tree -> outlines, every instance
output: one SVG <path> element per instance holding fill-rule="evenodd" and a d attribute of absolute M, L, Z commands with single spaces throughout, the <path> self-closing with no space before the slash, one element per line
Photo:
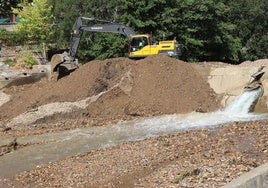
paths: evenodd
<path fill-rule="evenodd" d="M 117 2 L 116 6 L 118 10 L 119 16 L 121 21 L 127 25 L 133 28 L 136 32 L 150 34 L 154 35 L 155 38 L 160 40 L 160 39 L 173 37 L 173 33 L 170 29 L 173 23 L 174 15 L 176 8 L 173 8 L 175 4 L 175 0 L 166 1 L 164 0 L 147 0 L 143 1 L 127 0 L 121 0 Z"/>
<path fill-rule="evenodd" d="M 267 58 L 268 50 L 267 51 L 268 41 L 268 19 L 267 15 L 268 9 L 268 0 L 238 0 L 236 1 L 227 1 L 227 3 L 231 9 L 231 11 L 229 15 L 229 19 L 233 21 L 236 26 L 236 35 L 241 39 L 242 43 L 242 47 L 240 55 L 240 61 L 246 60 L 254 60 L 262 58 Z"/>
<path fill-rule="evenodd" d="M 10 15 L 12 12 L 12 8 L 17 8 L 17 5 L 22 1 L 20 0 L 0 0 L 0 18 L 2 17 L 7 18 L 5 17 L 10 17 Z"/>
<path fill-rule="evenodd" d="M 25 41 L 27 41 L 27 43 L 46 43 L 50 42 L 53 32 L 52 28 L 53 22 L 53 15 L 51 14 L 52 6 L 48 4 L 48 0 L 33 0 L 32 3 L 28 3 L 28 1 L 24 1 L 18 4 L 18 8 L 14 9 L 13 8 L 13 12 L 19 16 L 21 20 L 17 25 L 17 29 L 19 33 L 25 37 Z"/>
<path fill-rule="evenodd" d="M 268 19 L 267 14 L 268 0 L 239 0 L 235 1 L 229 0 L 205 0 L 201 1 L 185 0 L 95 0 L 88 1 L 78 0 L 49 0 L 53 8 L 53 14 L 56 15 L 58 24 L 55 26 L 58 33 L 54 36 L 58 46 L 66 48 L 68 45 L 70 37 L 70 31 L 75 20 L 79 15 L 113 21 L 118 21 L 126 25 L 131 27 L 138 33 L 153 34 L 155 41 L 176 38 L 183 46 L 183 57 L 180 58 L 187 61 L 222 61 L 230 63 L 238 63 L 245 59 L 254 59 L 267 57 L 267 29 Z M 85 59 L 104 58 L 121 56 L 127 51 L 124 45 L 126 40 L 113 34 L 99 34 L 85 33 L 80 44 L 78 53 L 80 59 Z M 118 45 L 116 49 L 115 45 Z"/>
<path fill-rule="evenodd" d="M 113 6 L 115 1 L 101 0 L 83 1 L 75 0 L 77 1 L 71 0 L 59 1 L 50 0 L 51 5 L 53 5 L 52 11 L 55 16 L 56 24 L 53 28 L 56 30 L 55 41 L 57 41 L 56 47 L 65 49 L 70 47 L 69 46 L 72 25 L 79 16 L 90 17 L 106 20 L 113 21 L 117 19 L 117 12 L 116 7 Z M 86 62 L 92 59 L 101 59 L 113 57 L 123 56 L 126 51 L 125 44 L 127 44 L 126 39 L 122 37 L 115 34 L 103 33 L 98 33 L 84 32 L 84 33 L 79 46 L 78 55 L 80 62 L 82 61 Z"/>
<path fill-rule="evenodd" d="M 240 48 L 240 43 L 239 39 L 235 34 L 234 30 L 236 26 L 229 21 L 227 16 L 230 10 L 228 6 L 219 1 L 213 0 L 195 1 L 185 0 L 177 1 L 178 7 L 178 12 L 180 12 L 177 21 L 177 25 L 178 29 L 176 31 L 177 35 L 182 39 L 182 44 L 184 45 L 184 49 L 183 58 L 188 61 L 207 61 L 211 60 L 226 61 L 238 61 L 238 52 Z"/>

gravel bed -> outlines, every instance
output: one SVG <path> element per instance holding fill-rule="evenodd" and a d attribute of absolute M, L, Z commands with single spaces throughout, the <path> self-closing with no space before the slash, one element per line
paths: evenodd
<path fill-rule="evenodd" d="M 116 146 L 90 152 L 86 154 L 74 156 L 58 162 L 41 165 L 30 171 L 24 172 L 9 180 L 5 180 L 6 184 L 16 184 L 33 187 L 220 187 L 248 171 L 267 162 L 268 156 L 268 120 L 263 121 L 241 122 L 236 122 L 216 128 L 198 130 L 194 130 L 133 142 L 124 143 Z"/>

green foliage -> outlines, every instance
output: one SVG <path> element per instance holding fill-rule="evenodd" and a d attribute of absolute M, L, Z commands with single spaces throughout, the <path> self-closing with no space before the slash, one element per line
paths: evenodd
<path fill-rule="evenodd" d="M 81 60 L 85 62 L 92 59 L 104 59 L 109 58 L 126 56 L 127 48 L 127 40 L 123 37 L 115 34 L 105 33 L 96 33 L 94 34 L 88 34 L 87 36 L 87 40 L 81 42 L 78 53 L 79 57 L 87 57 L 84 59 L 80 58 L 80 62 Z M 87 50 L 82 50 L 85 49 Z"/>
<path fill-rule="evenodd" d="M 37 58 L 35 58 L 33 53 L 29 51 L 24 51 L 21 55 L 21 57 L 25 63 L 27 67 L 28 68 L 32 68 L 33 66 L 34 65 L 38 64 L 37 60 L 35 59 Z"/>
<path fill-rule="evenodd" d="M 238 54 L 240 47 L 239 39 L 234 34 L 235 25 L 230 22 L 226 16 L 230 13 L 229 7 L 219 1 L 213 0 L 197 1 L 193 1 L 185 0 L 183 1 L 179 1 L 180 5 L 180 9 L 181 17 L 178 19 L 178 23 L 182 23 L 178 26 L 177 35 L 181 37 L 181 41 L 185 48 L 183 56 L 184 59 L 190 61 L 206 61 L 210 60 L 229 61 L 238 61 Z"/>
<path fill-rule="evenodd" d="M 117 20 L 133 28 L 139 33 L 149 33 L 153 34 L 155 40 L 161 40 L 170 39 L 174 37 L 184 46 L 184 53 L 182 59 L 190 61 L 215 60 L 237 63 L 247 59 L 253 60 L 267 57 L 267 25 L 268 21 L 267 12 L 268 2 L 265 0 L 246 0 L 230 1 L 222 0 L 218 1 L 214 0 L 195 1 L 189 0 L 172 0 L 168 1 L 160 0 L 119 0 L 115 1 L 101 0 L 84 1 L 80 0 L 69 0 L 61 1 L 47 0 L 43 1 L 39 0 L 33 0 L 34 6 L 30 5 L 24 1 L 6 1 L 1 0 L 0 8 L 8 10 L 0 12 L 6 15 L 10 11 L 11 7 L 16 8 L 15 11 L 21 17 L 22 23 L 18 25 L 18 33 L 12 33 L 0 31 L 1 37 L 6 43 L 13 44 L 22 43 L 22 39 L 39 42 L 56 41 L 54 46 L 67 49 L 70 36 L 70 30 L 76 18 L 80 15 L 108 20 Z M 93 37 L 95 41 L 88 42 L 90 35 L 82 39 L 79 51 L 80 59 L 86 59 L 114 57 L 124 55 L 126 51 L 125 44 L 125 40 L 117 36 L 100 34 Z M 15 7 L 24 7 L 20 9 Z M 53 19 L 53 15 L 57 16 Z"/>
<path fill-rule="evenodd" d="M 0 28 L 0 39 L 5 45 L 10 46 L 22 45 L 24 40 L 24 38 L 19 32 L 13 31 L 8 31 L 3 29 L 1 30 Z"/>
<path fill-rule="evenodd" d="M 231 8 L 231 14 L 229 14 L 229 20 L 232 20 L 236 27 L 236 36 L 241 40 L 242 46 L 240 56 L 240 60 L 254 60 L 262 58 L 267 58 L 268 34 L 268 18 L 267 14 L 268 10 L 268 0 L 239 0 L 235 1 L 228 1 L 227 5 Z"/>
<path fill-rule="evenodd" d="M 103 0 L 99 1 L 95 0 L 86 2 L 68 0 L 72 6 L 66 6 L 58 1 L 58 9 L 63 12 L 65 17 L 61 22 L 65 23 L 64 28 L 59 31 L 69 34 L 72 24 L 79 14 L 86 16 L 109 20 L 117 20 L 131 27 L 139 33 L 149 33 L 153 34 L 155 40 L 161 40 L 170 39 L 176 37 L 179 42 L 183 44 L 184 50 L 182 59 L 189 61 L 218 60 L 227 62 L 238 63 L 245 59 L 254 59 L 267 56 L 267 51 L 265 47 L 267 44 L 267 17 L 265 13 L 267 10 L 267 1 L 263 0 L 256 2 L 252 0 L 226 1 L 206 0 L 202 1 L 182 0 L 172 0 L 168 1 L 160 0 L 125 0 L 111 1 Z M 95 36 L 88 46 L 84 38 L 82 41 L 79 52 L 79 56 L 93 58 L 104 58 L 124 55 L 123 50 L 126 50 L 120 39 L 114 39 L 109 35 Z M 116 44 L 120 48 L 113 48 Z M 122 53 L 117 51 L 122 49 Z M 64 37 L 60 40 L 64 41 Z"/>
<path fill-rule="evenodd" d="M 43 42 L 47 43 L 50 40 L 53 33 L 53 32 L 52 28 L 51 30 L 53 18 L 53 14 L 51 14 L 52 10 L 52 6 L 49 4 L 47 0 L 33 0 L 32 4 L 27 2 L 28 1 L 22 1 L 22 3 L 19 3 L 18 6 L 20 8 L 13 9 L 14 13 L 18 14 L 21 20 L 20 21 L 17 25 L 17 29 L 20 34 L 25 37 L 26 38 L 24 39 L 30 43 L 39 43 Z"/>
<path fill-rule="evenodd" d="M 176 4 L 176 0 L 171 0 L 167 2 L 164 0 L 154 0 L 138 1 L 132 0 L 128 1 L 124 0 L 120 0 L 117 4 L 118 12 L 120 16 L 120 21 L 131 27 L 136 31 L 140 33 L 151 34 L 155 35 L 156 41 L 164 38 L 169 38 L 174 33 L 168 28 L 176 21 L 176 14 L 177 8 L 172 8 L 171 4 Z"/>
<path fill-rule="evenodd" d="M 52 27 L 55 32 L 54 38 L 58 42 L 54 45 L 59 48 L 68 48 L 71 33 L 71 29 L 76 19 L 81 15 L 85 17 L 90 17 L 112 21 L 117 19 L 117 8 L 112 5 L 116 1 L 100 0 L 83 1 L 81 0 L 77 1 L 71 0 L 65 0 L 64 3 L 61 1 L 48 0 L 53 7 L 53 13 L 55 16 L 55 25 Z M 81 43 L 87 43 L 87 34 L 85 33 Z M 84 48 L 80 48 L 79 55 L 85 54 L 89 55 L 89 52 L 82 52 Z M 93 53 L 90 57 L 93 55 Z M 83 45 L 86 46 L 88 45 Z"/>
<path fill-rule="evenodd" d="M 268 41 L 268 34 L 267 34 L 263 36 L 257 36 L 255 35 L 250 38 L 250 40 L 248 40 L 246 45 L 243 49 L 241 54 L 243 58 L 243 59 L 252 60 L 260 59 L 264 58 L 268 58 L 268 47 L 267 49 Z"/>
<path fill-rule="evenodd" d="M 54 38 L 53 48 L 67 48 L 69 44 L 70 40 L 71 30 L 73 24 L 79 15 L 79 9 L 82 7 L 79 7 L 79 1 L 70 0 L 60 1 L 51 0 L 47 0 L 48 2 L 52 7 L 52 14 L 55 15 L 53 21 L 54 25 L 50 28 L 54 33 L 53 37 L 51 38 Z"/>
<path fill-rule="evenodd" d="M 18 3 L 22 2 L 20 1 L 22 0 L 0 0 L 0 19 L 1 17 L 5 18 L 9 18 L 10 17 L 10 13 L 12 9 L 13 8 L 17 8 Z"/>
<path fill-rule="evenodd" d="M 183 47 L 183 56 L 179 58 L 188 61 L 222 61 L 232 63 L 239 63 L 245 60 L 255 60 L 261 58 L 267 58 L 268 34 L 268 19 L 267 15 L 268 9 L 268 0 L 239 0 L 235 1 L 219 0 L 205 0 L 201 1 L 185 0 L 106 0 L 93 0 L 89 1 L 77 0 L 33 0 L 36 6 L 31 7 L 24 3 L 20 4 L 26 7 L 25 11 L 20 10 L 23 26 L 19 26 L 20 32 L 28 39 L 32 41 L 50 41 L 51 46 L 58 48 L 69 48 L 69 42 L 72 26 L 78 16 L 93 17 L 105 20 L 114 21 L 118 21 L 133 28 L 138 34 L 153 34 L 155 41 L 171 39 L 175 37 Z M 78 54 L 79 59 L 85 62 L 92 59 L 102 59 L 112 57 L 125 56 L 127 49 L 127 40 L 115 34 L 107 34 L 99 33 L 94 35 L 85 32 L 80 44 Z M 44 7 L 38 9 L 35 7 Z"/>

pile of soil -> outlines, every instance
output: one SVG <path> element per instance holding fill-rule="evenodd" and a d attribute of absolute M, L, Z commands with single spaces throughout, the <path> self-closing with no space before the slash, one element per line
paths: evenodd
<path fill-rule="evenodd" d="M 126 58 L 117 58 L 100 61 L 98 60 L 92 61 L 82 66 L 68 76 L 64 77 L 57 81 L 49 80 L 42 80 L 37 83 L 17 86 L 12 86 L 4 89 L 4 92 L 11 95 L 11 100 L 0 107 L 0 121 L 9 120 L 24 112 L 45 104 L 56 102 L 72 102 L 84 99 L 91 96 L 95 96 L 102 93 L 98 100 L 90 104 L 87 109 L 82 112 L 88 118 L 123 118 L 127 116 L 143 116 L 141 117 L 156 115 L 178 113 L 185 113 L 193 111 L 212 111 L 219 108 L 219 101 L 216 95 L 207 82 L 190 64 L 164 55 L 155 55 L 137 61 Z"/>
<path fill-rule="evenodd" d="M 127 142 L 113 146 L 70 157 L 60 161 L 37 166 L 33 169 L 0 180 L 0 187 L 19 187 L 23 186 L 42 187 L 128 187 L 220 187 L 240 175 L 266 162 L 268 157 L 267 119 L 262 121 L 236 122 L 216 128 L 192 130 L 133 142 Z M 26 111 L 31 111 L 42 105 L 54 102 L 75 102 L 93 96 L 99 96 L 96 101 L 90 103 L 86 109 L 71 113 L 77 115 L 75 124 L 82 127 L 84 119 L 102 119 L 105 125 L 111 120 L 119 120 L 131 117 L 141 117 L 177 113 L 185 113 L 193 111 L 213 111 L 220 108 L 220 99 L 210 87 L 206 80 L 206 75 L 200 75 L 197 68 L 203 71 L 209 71 L 205 65 L 197 65 L 160 55 L 155 55 L 137 61 L 126 58 L 118 58 L 101 61 L 92 61 L 82 66 L 68 76 L 57 81 L 49 80 L 42 80 L 33 84 L 19 85 L 13 84 L 3 90 L 5 94 L 10 94 L 11 100 L 0 106 L 0 122 L 2 123 L 11 119 Z M 0 134 L 1 139 L 8 137 L 17 137 L 32 134 L 38 127 L 32 127 L 27 130 L 16 130 L 6 127 Z M 50 130 L 41 128 L 38 134 L 57 130 L 57 124 L 51 126 Z M 64 127 L 68 126 L 65 117 L 71 116 L 68 114 L 61 119 Z M 225 64 L 216 64 L 213 66 L 225 66 Z"/>

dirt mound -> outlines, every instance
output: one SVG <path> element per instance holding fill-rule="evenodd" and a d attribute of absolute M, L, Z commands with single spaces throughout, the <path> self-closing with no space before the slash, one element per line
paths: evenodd
<path fill-rule="evenodd" d="M 132 64 L 129 68 L 129 78 L 126 84 L 131 91 L 128 94 L 123 88 L 115 88 L 110 92 L 102 96 L 99 100 L 89 107 L 89 112 L 94 116 L 102 113 L 104 115 L 112 115 L 125 114 L 137 116 L 157 115 L 161 114 L 184 113 L 196 110 L 202 110 L 207 111 L 214 110 L 218 105 L 216 101 L 216 96 L 205 80 L 203 80 L 197 71 L 194 70 L 190 64 L 174 59 L 169 58 L 165 56 L 150 56 L 145 59 L 134 62 Z"/>
<path fill-rule="evenodd" d="M 145 116 L 175 113 L 184 113 L 196 110 L 205 111 L 211 111 L 219 108 L 219 102 L 216 95 L 207 82 L 202 77 L 192 66 L 191 64 L 162 55 L 158 55 L 148 57 L 144 59 L 136 61 L 125 58 L 119 58 L 109 59 L 102 61 L 92 61 L 82 66 L 68 76 L 56 81 L 42 80 L 34 84 L 18 86 L 13 86 L 5 89 L 4 92 L 13 96 L 11 100 L 0 107 L 0 120 L 5 120 L 10 119 L 28 110 L 28 111 L 42 105 L 54 102 L 74 102 L 95 95 L 102 94 L 97 101 L 90 104 L 84 113 L 88 117 L 107 118 L 127 116 Z"/>

